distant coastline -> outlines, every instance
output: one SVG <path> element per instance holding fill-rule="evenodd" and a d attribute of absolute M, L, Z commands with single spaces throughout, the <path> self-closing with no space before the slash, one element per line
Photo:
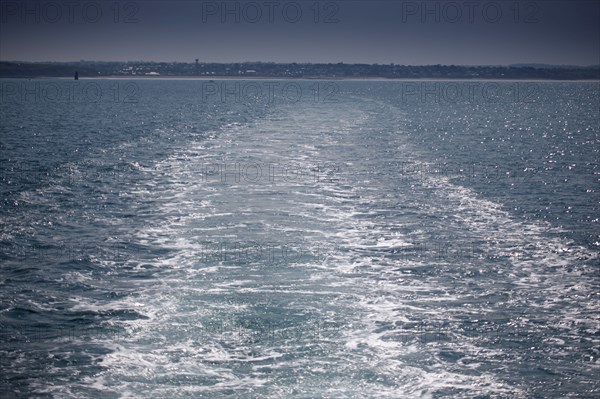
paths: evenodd
<path fill-rule="evenodd" d="M 600 66 L 563 66 L 531 64 L 521 64 L 505 66 L 480 66 L 426 65 L 418 66 L 387 64 L 315 64 L 250 62 L 244 63 L 118 62 L 87 61 L 73 62 L 36 62 L 2 61 L 0 65 L 0 78 L 73 78 L 76 71 L 81 79 L 97 78 L 158 79 L 192 79 L 211 80 L 234 79 L 296 79 L 319 80 L 484 80 L 494 80 L 509 81 L 513 80 L 566 81 L 593 81 L 600 80 Z"/>
<path fill-rule="evenodd" d="M 488 78 L 430 78 L 426 77 L 420 78 L 394 78 L 372 77 L 268 77 L 228 76 L 206 77 L 184 76 L 125 76 L 117 75 L 115 76 L 85 77 L 78 80 L 172 80 L 229 81 L 233 80 L 248 81 L 275 81 L 279 80 L 332 81 L 377 81 L 382 82 L 387 81 L 391 82 L 395 81 L 400 82 L 450 82 L 463 81 L 506 82 L 536 82 L 540 83 L 547 82 L 587 82 L 591 83 L 600 82 L 600 78 L 596 79 L 538 79 L 532 78 L 510 79 Z M 14 79 L 57 79 L 72 80 L 72 78 L 62 77 L 40 76 L 39 77 L 19 78 Z M 8 78 L 0 76 L 0 80 Z"/>

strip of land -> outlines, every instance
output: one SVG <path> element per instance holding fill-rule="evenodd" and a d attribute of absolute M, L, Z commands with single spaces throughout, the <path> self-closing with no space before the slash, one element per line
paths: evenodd
<path fill-rule="evenodd" d="M 242 63 L 210 63 L 154 62 L 113 62 L 91 61 L 65 62 L 34 62 L 0 61 L 0 78 L 74 77 L 76 72 L 80 78 L 119 77 L 143 77 L 222 78 L 269 78 L 288 79 L 292 78 L 315 79 L 481 79 L 508 80 L 600 80 L 600 65 L 592 66 L 574 66 L 530 65 L 524 64 L 504 66 L 467 66 L 445 65 L 425 65 L 417 66 L 390 64 L 357 64 L 331 63 L 327 64 L 248 62 Z"/>

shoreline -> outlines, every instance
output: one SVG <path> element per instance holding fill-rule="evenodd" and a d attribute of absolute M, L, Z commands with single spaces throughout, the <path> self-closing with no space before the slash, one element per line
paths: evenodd
<path fill-rule="evenodd" d="M 190 80 L 213 81 L 239 80 L 256 81 L 266 80 L 267 81 L 278 80 L 317 81 L 389 81 L 394 82 L 403 81 L 410 82 L 437 81 L 441 82 L 474 81 L 509 82 L 565 82 L 600 83 L 600 79 L 551 79 L 529 78 L 518 79 L 514 78 L 433 78 L 435 77 L 409 78 L 361 77 L 288 77 L 234 76 L 216 76 L 212 77 L 200 76 L 139 76 L 133 75 L 129 76 L 115 75 L 110 76 L 86 77 L 79 77 L 79 80 Z M 40 80 L 49 79 L 70 80 L 74 81 L 73 77 L 46 76 L 24 77 L 8 77 L 0 76 L 1 80 L 15 79 L 20 80 Z"/>

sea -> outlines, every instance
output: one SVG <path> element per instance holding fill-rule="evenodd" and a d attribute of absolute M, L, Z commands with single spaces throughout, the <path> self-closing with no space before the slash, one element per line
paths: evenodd
<path fill-rule="evenodd" d="M 0 79 L 0 398 L 598 398 L 600 393 L 600 86 L 598 82 L 442 80 L 171 79 L 161 77 L 140 79 Z"/>

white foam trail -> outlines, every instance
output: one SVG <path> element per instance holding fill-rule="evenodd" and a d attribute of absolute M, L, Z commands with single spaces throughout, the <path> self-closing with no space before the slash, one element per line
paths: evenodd
<path fill-rule="evenodd" d="M 150 169 L 157 175 L 134 195 L 149 196 L 162 220 L 138 234 L 143 243 L 173 250 L 168 256 L 143 261 L 160 270 L 173 271 L 161 280 L 139 285 L 138 298 L 122 300 L 126 309 L 142 303 L 149 320 L 125 321 L 131 336 L 102 359 L 107 371 L 86 382 L 99 389 L 118 389 L 124 398 L 161 389 L 165 396 L 231 392 L 242 394 L 258 389 L 265 396 L 290 395 L 294 390 L 338 397 L 433 397 L 450 390 L 455 398 L 479 395 L 526 397 L 524 389 L 508 382 L 481 361 L 505 353 L 464 337 L 459 329 L 451 332 L 453 341 L 429 346 L 397 339 L 401 325 L 421 320 L 458 322 L 463 317 L 484 319 L 499 310 L 435 271 L 445 267 L 481 290 L 480 295 L 501 294 L 503 289 L 467 278 L 483 267 L 495 267 L 497 284 L 512 285 L 511 300 L 530 308 L 539 307 L 555 312 L 548 320 L 558 323 L 566 319 L 598 329 L 598 319 L 586 319 L 598 304 L 587 300 L 576 311 L 564 293 L 590 290 L 578 271 L 568 272 L 563 268 L 583 256 L 595 256 L 582 248 L 546 235 L 547 224 L 518 221 L 498 204 L 478 197 L 473 191 L 443 178 L 426 177 L 421 187 L 413 187 L 385 201 L 397 201 L 414 214 L 409 226 L 397 226 L 397 219 L 386 219 L 386 212 L 399 212 L 376 204 L 382 200 L 378 178 L 347 171 L 359 167 L 371 150 L 358 146 L 369 134 L 388 134 L 390 148 L 418 158 L 401 136 L 401 129 L 388 131 L 404 114 L 387 108 L 390 120 L 380 121 L 382 103 L 345 102 L 330 106 L 280 107 L 277 116 L 256 122 L 252 127 L 241 125 L 226 127 L 209 141 L 189 145 Z M 263 295 L 283 303 L 294 316 L 310 311 L 321 321 L 342 322 L 332 336 L 315 341 L 309 338 L 283 339 L 273 348 L 223 334 L 213 334 L 212 341 L 200 343 L 191 325 L 207 318 L 249 312 L 251 301 L 242 306 L 226 300 L 227 295 Z M 326 262 L 303 262 L 300 268 L 288 263 L 276 268 L 220 263 L 205 265 L 198 261 L 199 242 L 211 232 L 214 239 L 231 240 L 302 238 L 311 251 L 320 243 L 326 250 Z M 303 183 L 282 180 L 263 185 L 225 184 L 219 180 L 201 181 L 195 172 L 206 162 L 260 161 L 275 164 L 294 162 L 309 171 L 315 162 L 334 159 L 350 168 L 329 178 Z M 496 265 L 480 256 L 468 261 L 419 259 L 397 260 L 396 256 L 431 238 L 431 231 L 458 231 L 465 236 L 450 240 L 470 239 L 479 243 L 479 254 L 493 254 L 503 260 Z M 430 226 L 418 226 L 415 220 L 443 215 L 444 220 Z M 295 356 L 315 344 L 324 352 L 304 358 Z M 160 378 L 184 381 L 189 377 L 191 382 L 175 387 L 162 384 Z M 442 361 L 443 352 L 459 352 L 460 360 Z M 250 363 L 252 371 L 240 371 L 239 363 Z M 286 193 L 294 193 L 291 199 L 283 202 Z M 223 281 L 206 279 L 217 274 Z M 359 375 L 376 375 L 361 380 Z"/>

